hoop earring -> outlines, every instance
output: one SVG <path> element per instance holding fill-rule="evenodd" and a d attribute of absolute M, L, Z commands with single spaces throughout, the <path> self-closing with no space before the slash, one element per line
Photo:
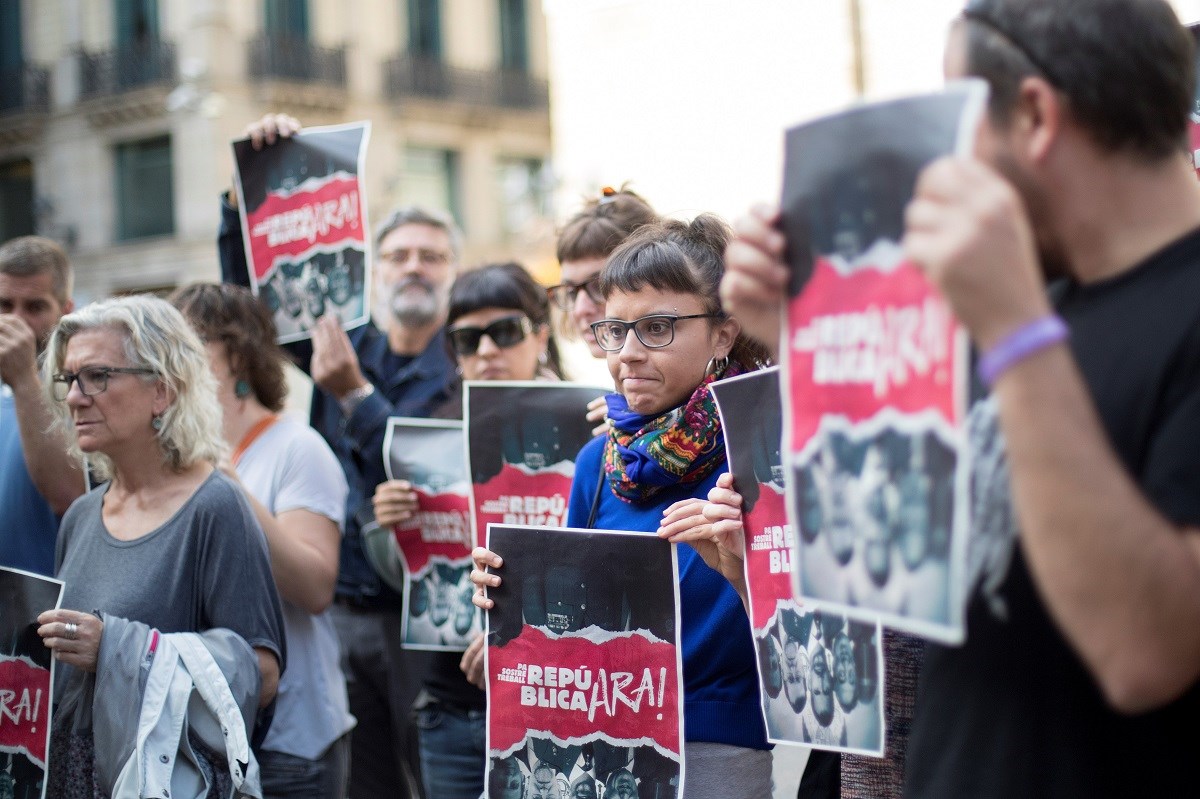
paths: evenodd
<path fill-rule="evenodd" d="M 719 359 L 714 355 L 708 362 L 705 372 L 705 376 L 709 376 L 718 377 L 723 374 L 729 364 L 729 359 L 728 355 Z"/>

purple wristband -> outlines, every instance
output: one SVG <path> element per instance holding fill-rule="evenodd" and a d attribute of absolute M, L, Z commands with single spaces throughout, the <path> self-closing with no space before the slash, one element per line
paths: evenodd
<path fill-rule="evenodd" d="M 977 367 L 978 376 L 987 387 L 991 388 L 999 377 L 1010 368 L 1028 357 L 1048 347 L 1064 341 L 1069 335 L 1069 330 L 1061 318 L 1056 315 L 1047 315 L 1024 325 L 1004 338 L 980 358 Z"/>

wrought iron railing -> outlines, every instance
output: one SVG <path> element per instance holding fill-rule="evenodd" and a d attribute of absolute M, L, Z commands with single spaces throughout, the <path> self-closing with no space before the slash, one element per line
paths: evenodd
<path fill-rule="evenodd" d="M 29 64 L 22 64 L 14 67 L 0 69 L 0 113 L 20 111 L 35 112 L 47 112 L 49 108 L 49 74 L 47 69 L 33 66 Z"/>
<path fill-rule="evenodd" d="M 342 87 L 346 86 L 346 47 L 328 48 L 318 46 L 301 37 L 265 36 L 250 41 L 248 47 L 249 76 L 258 79 L 279 79 L 304 82 L 321 83 Z"/>
<path fill-rule="evenodd" d="M 108 51 L 90 53 L 85 51 L 80 53 L 81 84 L 81 98 L 86 99 L 108 96 L 146 86 L 159 84 L 172 85 L 177 82 L 177 68 L 176 51 L 174 43 L 153 39 L 120 45 Z"/>
<path fill-rule="evenodd" d="M 523 71 L 504 70 L 488 71 L 471 69 L 449 65 L 437 58 L 414 56 L 405 54 L 391 59 L 385 63 L 384 83 L 387 96 L 393 100 L 416 97 L 458 102 L 466 104 L 511 108 L 544 109 L 548 107 L 548 83 Z"/>

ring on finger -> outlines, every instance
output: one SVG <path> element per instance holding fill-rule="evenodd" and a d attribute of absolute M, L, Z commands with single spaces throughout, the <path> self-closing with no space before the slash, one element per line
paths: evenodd
<path fill-rule="evenodd" d="M 78 636 L 78 624 L 69 622 L 65 624 L 65 630 L 64 637 L 69 640 L 77 640 Z"/>

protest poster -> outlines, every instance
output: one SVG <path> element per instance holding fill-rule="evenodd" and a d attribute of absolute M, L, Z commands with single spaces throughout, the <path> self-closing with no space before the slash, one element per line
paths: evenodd
<path fill-rule="evenodd" d="M 763 715 L 770 742 L 881 756 L 884 744 L 882 631 L 878 624 L 805 611 L 794 598 L 792 574 L 793 530 L 787 519 L 782 446 L 782 415 L 778 366 L 714 383 L 712 388 L 721 418 L 727 455 L 736 490 L 742 495 L 746 582 L 752 631 L 756 645 Z"/>
<path fill-rule="evenodd" d="M 931 282 L 903 253 L 904 213 L 920 170 L 941 155 L 969 153 L 986 100 L 986 85 L 976 80 L 955 83 L 944 92 L 863 106 L 791 129 L 787 132 L 782 217 L 791 271 L 786 325 L 781 338 L 788 515 L 796 535 L 795 591 L 807 607 L 893 627 L 947 643 L 962 641 L 966 521 L 965 416 L 969 377 L 969 339 Z"/>
<path fill-rule="evenodd" d="M 405 611 L 401 633 L 405 648 L 444 651 L 463 651 L 482 630 L 482 614 L 472 601 L 473 586 L 469 580 L 473 542 L 470 525 L 468 487 L 462 421 L 439 420 L 390 417 L 384 442 L 385 470 L 389 480 L 410 481 L 417 496 L 417 510 L 412 519 L 392 527 L 390 541 L 398 552 Z"/>
<path fill-rule="evenodd" d="M 34 799 L 45 796 L 45 778 L 48 772 L 49 739 L 52 703 L 53 659 L 38 633 L 37 618 L 42 612 L 59 607 L 63 587 L 60 581 L 12 568 L 0 567 L 0 797 L 19 799 Z"/>
<path fill-rule="evenodd" d="M 463 402 L 466 424 L 468 474 L 471 478 L 471 511 L 477 543 L 483 545 L 488 522 L 556 527 L 564 525 L 577 453 L 592 437 L 593 424 L 586 419 L 587 403 L 609 392 L 605 389 L 568 383 L 528 381 L 469 381 L 464 384 Z"/>
<path fill-rule="evenodd" d="M 251 288 L 272 313 L 281 343 L 307 339 L 316 320 L 326 313 L 336 316 L 346 329 L 366 323 L 370 312 L 371 241 L 363 176 L 370 122 L 361 122 L 342 125 L 310 128 L 256 151 L 248 139 L 233 141 L 235 183 Z"/>
<path fill-rule="evenodd" d="M 675 547 L 651 534 L 490 524 L 486 545 L 503 558 L 502 585 L 487 591 L 496 604 L 487 614 L 487 798 L 519 797 L 679 796 L 684 782 L 682 670 Z"/>

